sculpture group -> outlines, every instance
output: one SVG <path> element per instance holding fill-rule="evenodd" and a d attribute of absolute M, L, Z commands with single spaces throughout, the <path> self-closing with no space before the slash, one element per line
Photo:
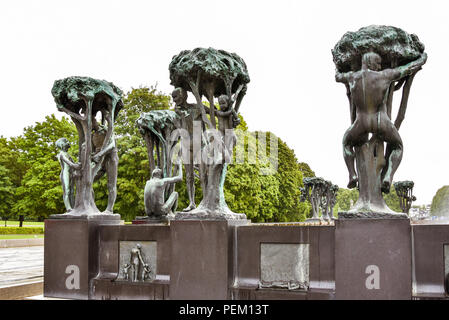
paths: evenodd
<path fill-rule="evenodd" d="M 334 219 L 333 209 L 336 203 L 336 198 L 339 187 L 331 182 L 318 177 L 307 177 L 303 179 L 304 188 L 300 188 L 301 194 L 301 202 L 308 201 L 312 204 L 312 217 L 308 221 L 312 222 L 316 222 L 320 220 L 324 220 L 331 221 Z M 321 210 L 321 218 L 319 214 Z"/>
<path fill-rule="evenodd" d="M 359 199 L 350 212 L 354 214 L 370 212 L 382 214 L 386 217 L 401 216 L 392 211 L 386 204 L 381 193 L 388 193 L 395 173 L 402 159 L 403 151 L 403 143 L 398 131 L 405 115 L 410 90 L 413 79 L 427 59 L 424 46 L 414 34 L 409 34 L 398 28 L 386 26 L 371 26 L 360 29 L 356 32 L 349 32 L 345 34 L 332 51 L 333 56 L 336 67 L 336 81 L 344 83 L 349 102 L 351 125 L 344 135 L 343 140 L 343 154 L 349 174 L 348 188 L 359 187 Z M 393 124 L 392 112 L 393 93 L 402 88 L 402 95 L 397 117 Z"/>
<path fill-rule="evenodd" d="M 233 130 L 239 123 L 239 109 L 250 80 L 245 62 L 237 54 L 211 48 L 198 48 L 193 50 L 186 50 L 173 57 L 169 67 L 171 83 L 174 87 L 172 97 L 175 104 L 175 110 L 158 110 L 142 114 L 136 123 L 147 147 L 151 177 L 144 189 L 145 212 L 148 219 L 160 220 L 173 218 L 180 219 L 246 219 L 245 214 L 231 212 L 226 203 L 223 190 L 228 165 L 232 160 L 236 137 Z M 411 35 L 398 28 L 383 26 L 371 26 L 346 33 L 332 51 L 336 72 L 336 81 L 345 84 L 350 108 L 351 125 L 343 136 L 343 155 L 349 174 L 348 188 L 359 188 L 360 197 L 349 213 L 378 213 L 398 216 L 385 203 L 381 192 L 388 193 L 403 153 L 403 143 L 398 131 L 404 118 L 412 81 L 427 59 L 424 47 L 416 35 Z M 79 137 L 78 163 L 68 153 L 70 145 L 66 138 L 61 138 L 56 143 L 61 170 L 64 202 L 68 216 L 111 214 L 117 194 L 116 189 L 118 159 L 114 133 L 114 121 L 123 105 L 121 90 L 110 82 L 83 77 L 71 77 L 55 82 L 52 92 L 59 110 L 67 113 L 76 125 Z M 312 204 L 313 218 L 317 219 L 320 206 L 325 219 L 332 219 L 338 187 L 320 178 L 305 178 L 302 193 L 303 200 L 308 199 Z M 105 212 L 100 213 L 95 204 L 92 183 L 106 173 L 108 181 L 108 205 Z M 174 186 L 183 180 L 183 171 L 185 172 L 189 205 L 177 213 L 178 196 Z M 393 93 L 402 88 L 402 96 L 396 121 L 392 121 Z M 199 177 L 203 194 L 201 203 L 195 204 L 195 176 Z M 195 103 L 187 102 L 189 92 L 193 95 Z"/>
<path fill-rule="evenodd" d="M 103 214 L 112 214 L 115 201 L 117 195 L 116 188 L 118 161 L 117 150 L 115 145 L 114 126 L 115 119 L 123 104 L 121 99 L 122 91 L 110 82 L 84 77 L 70 77 L 62 80 L 55 81 L 52 91 L 58 110 L 67 113 L 74 123 L 78 132 L 79 144 L 78 156 L 79 162 L 75 164 L 67 152 L 69 147 L 68 141 L 63 138 L 58 140 L 57 146 L 61 151 L 58 156 L 62 168 L 61 177 L 64 195 L 64 201 L 67 212 L 63 215 L 74 216 L 88 216 L 101 214 L 94 201 L 93 182 L 106 174 L 108 179 L 108 204 L 106 210 Z M 100 124 L 96 118 L 99 117 Z"/>

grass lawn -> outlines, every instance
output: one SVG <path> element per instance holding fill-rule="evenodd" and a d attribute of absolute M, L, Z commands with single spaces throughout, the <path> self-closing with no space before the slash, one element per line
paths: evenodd
<path fill-rule="evenodd" d="M 36 222 L 24 221 L 23 224 L 24 227 L 28 226 L 29 227 L 44 227 L 44 222 Z M 6 221 L 6 226 L 13 227 L 18 227 L 20 223 L 19 221 L 8 221 L 10 220 Z M 5 221 L 0 221 L 0 226 L 5 226 Z"/>
<path fill-rule="evenodd" d="M 15 234 L 11 234 L 9 235 L 0 235 L 0 240 L 5 239 L 25 239 L 40 238 L 44 238 L 44 235 L 42 234 L 32 235 L 34 234 L 25 235 Z"/>

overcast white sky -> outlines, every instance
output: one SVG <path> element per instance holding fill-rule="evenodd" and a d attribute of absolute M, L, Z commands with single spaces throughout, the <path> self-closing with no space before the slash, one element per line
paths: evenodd
<path fill-rule="evenodd" d="M 439 187 L 449 184 L 449 150 L 447 146 L 449 110 L 447 95 L 449 88 L 449 5 L 444 1 L 286 1 L 138 1 L 134 0 L 120 1 L 47 1 L 1 0 L 0 5 L 0 86 L 2 113 L 0 120 L 0 134 L 7 137 L 20 135 L 24 127 L 43 120 L 46 115 L 58 112 L 50 92 L 54 80 L 74 75 L 88 76 L 111 81 L 126 92 L 132 87 L 156 85 L 165 93 L 171 92 L 168 69 L 171 58 L 182 50 L 198 47 L 212 47 L 237 53 L 246 61 L 251 79 L 246 96 L 240 109 L 251 130 L 272 131 L 294 149 L 299 160 L 309 163 L 316 174 L 332 181 L 342 187 L 347 185 L 347 171 L 342 156 L 341 143 L 344 132 L 350 125 L 348 106 L 344 85 L 335 82 L 331 49 L 346 31 L 354 31 L 371 24 L 392 25 L 416 34 L 425 45 L 428 56 L 428 62 L 415 78 L 411 91 L 407 113 L 400 131 L 404 144 L 403 159 L 394 180 L 415 180 L 415 193 L 418 198 L 417 204 L 428 204 Z M 401 97 L 396 97 L 396 105 Z"/>

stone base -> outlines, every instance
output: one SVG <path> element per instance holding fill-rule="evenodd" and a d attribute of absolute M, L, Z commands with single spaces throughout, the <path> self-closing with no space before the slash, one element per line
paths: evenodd
<path fill-rule="evenodd" d="M 226 220 L 213 221 L 195 220 L 185 221 L 174 220 L 171 224 L 171 273 L 170 278 L 174 280 L 170 282 L 170 299 L 175 300 L 223 300 L 228 299 L 228 287 L 231 280 L 231 275 L 233 255 L 231 250 L 232 244 L 232 236 Z"/>
<path fill-rule="evenodd" d="M 226 210 L 219 212 L 212 212 L 205 209 L 197 208 L 193 210 L 185 212 L 177 212 L 174 220 L 199 220 L 222 221 L 243 220 L 247 220 L 246 214 L 238 213 L 231 212 L 230 210 Z"/>
<path fill-rule="evenodd" d="M 413 239 L 414 262 L 413 289 L 413 294 L 420 298 L 427 297 L 449 297 L 449 225 L 437 224 L 430 223 L 427 224 L 412 225 Z"/>
<path fill-rule="evenodd" d="M 359 299 L 363 300 L 380 299 L 397 300 L 401 299 L 410 300 L 412 295 L 412 260 L 411 237 L 411 227 L 408 219 L 340 219 L 336 221 L 335 238 L 335 267 L 336 299 Z"/>
<path fill-rule="evenodd" d="M 383 212 L 338 212 L 338 219 L 405 219 L 409 220 L 409 217 L 404 213 L 399 213 L 393 212 L 395 213 Z"/>
<path fill-rule="evenodd" d="M 44 296 L 48 297 L 74 299 L 89 299 L 92 295 L 90 291 L 91 285 L 91 280 L 95 277 L 98 272 L 98 258 L 100 249 L 99 232 L 99 226 L 104 225 L 120 225 L 120 215 L 108 215 L 85 216 L 76 218 L 72 217 L 68 219 L 59 217 L 45 220 L 44 257 Z"/>
<path fill-rule="evenodd" d="M 318 218 L 310 218 L 306 219 L 306 222 L 311 223 L 318 223 L 322 221 L 322 219 Z"/>
<path fill-rule="evenodd" d="M 170 220 L 174 219 L 166 216 L 160 217 L 159 217 L 137 216 L 132 222 L 132 224 L 161 224 L 165 225 L 169 224 Z"/>
<path fill-rule="evenodd" d="M 120 220 L 121 217 L 120 214 L 108 213 L 101 213 L 100 211 L 100 213 L 84 215 L 76 215 L 69 213 L 60 214 L 56 214 L 50 215 L 49 219 L 83 219 L 99 221 Z"/>

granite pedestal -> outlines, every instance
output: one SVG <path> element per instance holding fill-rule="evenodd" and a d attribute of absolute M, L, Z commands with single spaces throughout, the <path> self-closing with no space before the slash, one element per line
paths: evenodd
<path fill-rule="evenodd" d="M 102 225 L 116 225 L 120 224 L 120 215 L 100 215 L 97 217 L 85 217 L 65 219 L 57 218 L 45 220 L 44 261 L 44 296 L 71 299 L 88 299 L 92 296 L 91 287 L 91 280 L 97 275 L 99 265 L 98 260 L 100 247 L 99 234 L 99 227 Z"/>
<path fill-rule="evenodd" d="M 228 299 L 229 295 L 228 289 L 229 285 L 232 280 L 233 253 L 232 246 L 233 226 L 229 226 L 226 220 L 176 220 L 171 222 L 171 241 L 172 245 L 171 260 L 171 264 L 170 299 L 177 300 L 187 299 L 192 300 L 221 300 Z"/>
<path fill-rule="evenodd" d="M 413 276 L 413 294 L 416 299 L 447 299 L 449 296 L 449 224 L 434 224 L 429 222 L 412 225 L 414 261 Z"/>
<path fill-rule="evenodd" d="M 336 299 L 359 299 L 363 300 L 380 299 L 397 300 L 402 299 L 407 300 L 411 299 L 412 289 L 412 264 L 411 231 L 409 219 L 340 219 L 336 221 L 335 238 L 335 267 Z"/>

